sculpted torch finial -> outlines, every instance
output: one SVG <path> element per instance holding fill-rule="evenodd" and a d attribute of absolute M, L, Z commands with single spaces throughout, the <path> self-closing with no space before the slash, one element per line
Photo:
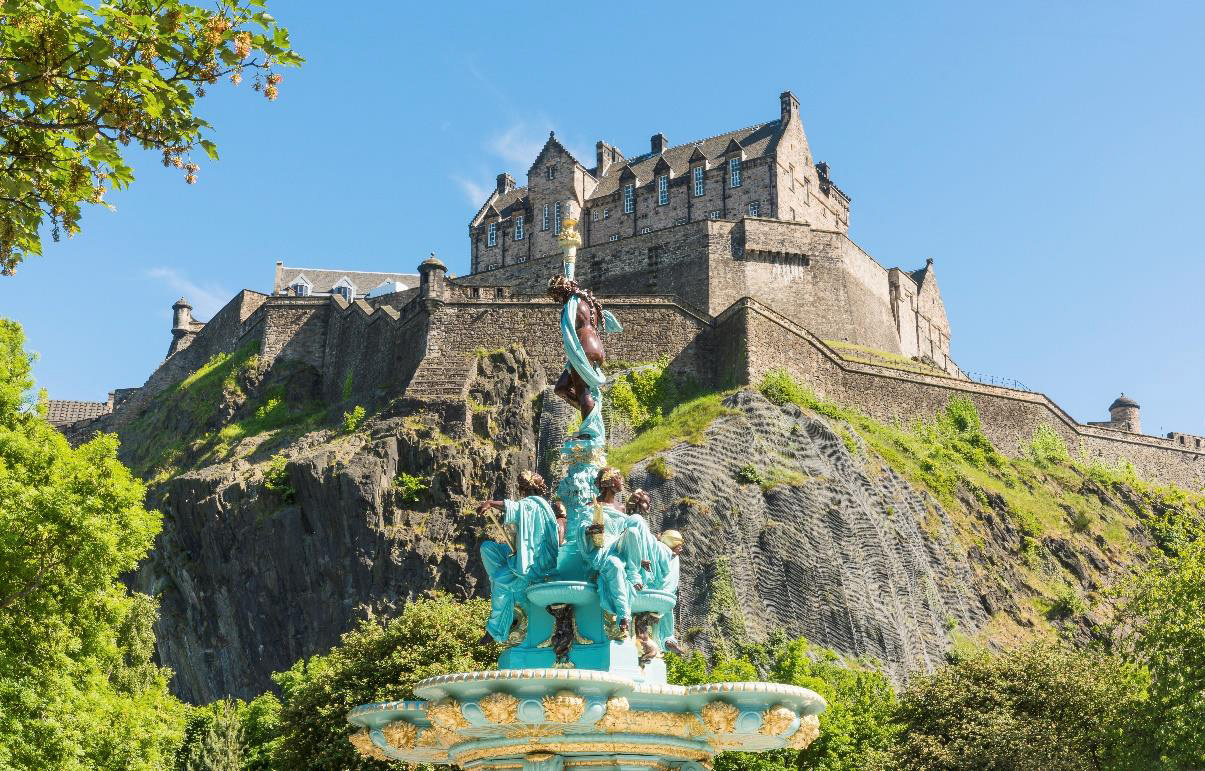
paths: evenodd
<path fill-rule="evenodd" d="M 557 238 L 564 253 L 564 276 L 570 279 L 574 278 L 575 263 L 577 250 L 583 243 L 582 239 L 576 228 L 577 220 L 574 210 L 574 205 L 572 201 L 566 201 L 563 205 L 564 216 L 562 220 L 560 233 Z"/>

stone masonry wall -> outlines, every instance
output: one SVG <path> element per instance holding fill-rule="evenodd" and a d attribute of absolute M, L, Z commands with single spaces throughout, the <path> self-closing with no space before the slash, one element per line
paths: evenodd
<path fill-rule="evenodd" d="M 1079 424 L 1045 395 L 996 387 L 959 379 L 918 374 L 842 360 L 818 338 L 776 311 L 751 300 L 743 300 L 717 320 L 745 340 L 747 363 L 742 369 L 748 382 L 755 383 L 770 370 L 783 368 L 815 391 L 820 397 L 856 408 L 881 421 L 931 419 L 955 395 L 968 397 L 979 411 L 986 435 L 1004 452 L 1019 455 L 1042 423 L 1056 430 L 1075 454 L 1110 464 L 1129 460 L 1145 478 L 1195 489 L 1205 487 L 1205 456 L 1168 440 Z"/>

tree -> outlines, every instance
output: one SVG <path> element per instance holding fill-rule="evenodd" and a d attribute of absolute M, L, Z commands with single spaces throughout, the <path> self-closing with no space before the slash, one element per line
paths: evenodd
<path fill-rule="evenodd" d="M 160 516 L 143 508 L 144 488 L 116 458 L 117 439 L 102 435 L 74 449 L 47 423 L 28 397 L 34 383 L 20 325 L 0 318 L 0 717 L 0 769 L 119 768 L 161 768 L 179 741 L 182 707 L 166 690 L 170 672 L 151 663 L 156 603 L 145 595 L 131 595 L 116 579 L 145 556 L 160 526 Z"/>
<path fill-rule="evenodd" d="M 205 706 L 192 708 L 185 734 L 185 738 L 177 752 L 175 766 L 178 771 L 242 771 L 244 767 L 244 741 L 241 714 L 246 706 L 243 702 L 226 699 Z"/>
<path fill-rule="evenodd" d="M 287 31 L 262 9 L 264 0 L 216 0 L 212 9 L 173 0 L 8 0 L 0 5 L 0 272 L 9 276 L 28 254 L 41 254 L 40 227 L 48 223 L 53 238 L 78 233 L 82 203 L 102 204 L 108 187 L 125 188 L 134 178 L 122 150 L 132 142 L 145 149 L 162 152 L 164 165 L 183 169 L 187 183 L 194 183 L 199 166 L 189 154 L 198 147 L 216 161 L 217 147 L 209 137 L 210 124 L 193 112 L 198 98 L 221 77 L 237 84 L 246 73 L 253 76 L 253 87 L 271 101 L 277 97 L 281 77 L 274 68 L 298 65 L 303 61 L 290 47 Z"/>
<path fill-rule="evenodd" d="M 1201 728 L 1205 723 L 1205 688 L 1205 541 L 1198 540 L 1182 549 L 1178 557 L 1156 564 L 1136 581 L 1120 613 L 1121 647 L 1127 657 L 1149 669 L 1151 681 L 1143 723 L 1151 744 L 1151 752 L 1165 768 L 1192 769 L 1205 767 L 1205 733 Z"/>
<path fill-rule="evenodd" d="M 348 741 L 353 729 L 345 720 L 349 709 L 365 703 L 414 698 L 413 686 L 421 679 L 439 674 L 495 668 L 498 646 L 478 644 L 489 610 L 485 600 L 456 601 L 444 595 L 409 603 L 398 617 L 386 623 L 369 620 L 342 637 L 340 644 L 327 653 L 302 660 L 286 671 L 273 676 L 280 689 L 279 734 L 275 737 L 271 768 L 286 771 L 292 769 L 386 769 L 387 764 L 360 756 Z"/>
<path fill-rule="evenodd" d="M 1145 681 L 1140 671 L 1111 655 L 1072 649 L 1060 644 L 1032 643 L 1013 652 L 997 655 L 981 652 L 953 656 L 952 662 L 934 674 L 914 681 L 901 695 L 897 715 L 902 730 L 894 757 L 896 768 L 932 771 L 1007 769 L 1011 771 L 1066 771 L 1145 768 L 1153 767 L 1141 759 L 1134 732 L 1143 704 Z"/>

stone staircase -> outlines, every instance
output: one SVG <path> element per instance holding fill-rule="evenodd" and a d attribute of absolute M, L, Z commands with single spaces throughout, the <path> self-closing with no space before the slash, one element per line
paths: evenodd
<path fill-rule="evenodd" d="M 452 402 L 465 400 L 469 386 L 476 369 L 476 357 L 472 355 L 453 354 L 425 358 L 416 371 L 406 391 L 406 396 L 424 401 Z"/>

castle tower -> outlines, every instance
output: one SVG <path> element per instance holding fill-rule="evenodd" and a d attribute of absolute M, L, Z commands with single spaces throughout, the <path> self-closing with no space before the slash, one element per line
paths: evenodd
<path fill-rule="evenodd" d="M 432 299 L 443 300 L 445 292 L 445 284 L 446 266 L 432 253 L 430 257 L 423 261 L 418 268 L 420 275 L 420 284 L 419 295 L 425 299 Z"/>
<path fill-rule="evenodd" d="M 1141 434 L 1140 411 L 1140 405 L 1123 393 L 1109 406 L 1110 422 L 1118 429 Z"/>
<path fill-rule="evenodd" d="M 168 357 L 187 346 L 191 341 L 194 334 L 191 313 L 192 307 L 185 298 L 181 297 L 172 306 L 173 311 L 172 342 L 169 348 Z"/>

